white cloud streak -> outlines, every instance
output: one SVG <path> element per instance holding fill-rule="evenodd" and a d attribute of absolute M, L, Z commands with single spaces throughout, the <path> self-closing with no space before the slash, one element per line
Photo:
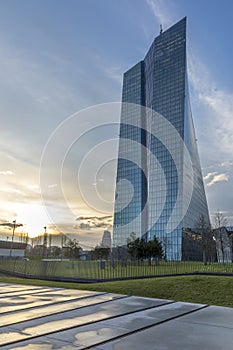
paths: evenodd
<path fill-rule="evenodd" d="M 0 175 L 6 176 L 10 176 L 14 175 L 14 172 L 10 170 L 5 170 L 7 171 L 0 171 Z"/>
<path fill-rule="evenodd" d="M 218 85 L 211 76 L 208 68 L 203 65 L 193 53 L 189 48 L 188 62 L 189 70 L 189 80 L 200 102 L 201 102 L 209 108 L 212 113 L 207 113 L 205 123 L 212 126 L 215 133 L 215 137 L 213 141 L 222 154 L 226 155 L 232 154 L 233 148 L 233 93 L 217 88 Z"/>
<path fill-rule="evenodd" d="M 55 184 L 48 185 L 48 188 L 56 188 L 57 186 L 57 184 L 53 183 Z"/>
<path fill-rule="evenodd" d="M 233 162 L 228 161 L 224 161 L 226 162 L 223 162 L 217 165 L 220 167 L 229 167 L 233 165 Z"/>
<path fill-rule="evenodd" d="M 122 84 L 123 79 L 122 72 L 122 67 L 108 67 L 104 69 L 104 71 L 106 75 L 109 79 L 111 79 L 119 84 Z"/>
<path fill-rule="evenodd" d="M 147 0 L 147 3 L 151 9 L 155 17 L 160 24 L 162 24 L 162 26 L 168 27 L 174 24 L 175 20 L 174 16 L 171 15 L 171 11 L 169 15 L 165 4 L 163 0 Z"/>
<path fill-rule="evenodd" d="M 208 180 L 212 177 L 211 181 L 207 183 L 207 186 L 210 187 L 219 182 L 226 181 L 230 180 L 229 179 L 229 175 L 224 173 L 220 174 L 218 174 L 215 172 L 216 173 L 211 173 L 207 174 L 207 176 L 203 179 Z"/>
<path fill-rule="evenodd" d="M 212 172 L 208 173 L 205 177 L 204 175 L 204 180 L 209 180 L 209 179 L 217 174 L 217 172 Z"/>
<path fill-rule="evenodd" d="M 28 189 L 36 192 L 40 190 L 40 187 L 37 185 L 26 185 L 26 186 Z"/>

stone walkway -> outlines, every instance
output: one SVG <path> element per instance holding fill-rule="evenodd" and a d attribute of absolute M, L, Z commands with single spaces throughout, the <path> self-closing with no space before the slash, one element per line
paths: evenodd
<path fill-rule="evenodd" d="M 14 285 L 1 283 L 0 288 L 0 349 L 37 350 L 49 350 L 56 349 L 69 350 L 73 349 L 118 350 L 193 350 L 221 350 L 233 350 L 233 309 L 227 308 L 163 300 L 95 292 L 23 285 Z"/>

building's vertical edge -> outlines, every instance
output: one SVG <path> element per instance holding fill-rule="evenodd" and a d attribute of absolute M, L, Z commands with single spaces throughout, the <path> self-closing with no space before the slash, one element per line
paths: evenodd
<path fill-rule="evenodd" d="M 167 260 L 181 260 L 182 240 L 182 236 L 181 223 L 170 232 L 168 229 L 168 224 L 178 221 L 177 217 L 181 217 L 180 213 L 182 204 L 180 198 L 178 198 L 178 184 L 182 182 L 182 157 L 183 149 L 182 144 L 176 145 L 172 156 L 167 147 L 173 135 L 167 134 L 165 144 L 153 136 L 157 131 L 160 126 L 156 124 L 154 118 L 152 118 L 150 127 L 151 131 L 147 147 L 151 149 L 151 155 L 148 161 L 149 165 L 148 173 L 149 181 L 149 233 L 151 240 L 155 234 L 163 244 Z M 147 107 L 151 108 L 174 126 L 174 132 L 179 134 L 182 139 L 184 134 L 184 102 L 185 80 L 185 61 L 186 17 L 166 31 L 159 35 L 154 41 L 145 58 L 146 96 Z M 165 188 L 161 177 L 158 172 L 158 167 L 156 162 L 159 162 L 165 178 Z M 165 196 L 165 202 L 161 213 L 160 213 L 162 202 Z M 179 166 L 179 174 L 176 167 Z"/>
<path fill-rule="evenodd" d="M 142 227 L 145 223 L 143 218 L 142 212 L 146 202 L 146 187 L 146 173 L 144 173 L 144 165 L 142 159 L 144 159 L 144 151 L 142 145 L 144 141 L 144 133 L 141 128 L 143 107 L 144 103 L 144 64 L 142 60 L 124 74 L 123 84 L 122 103 L 118 158 L 115 202 L 113 230 L 113 244 L 115 247 L 125 245 L 131 233 L 134 232 L 139 238 L 142 234 Z"/>
<path fill-rule="evenodd" d="M 189 153 L 192 163 L 193 173 L 192 180 L 184 168 L 184 174 L 188 175 L 184 179 L 184 186 L 183 205 L 186 212 L 183 222 L 183 240 L 189 240 L 193 232 L 198 232 L 200 227 L 201 215 L 207 227 L 210 226 L 210 222 L 208 206 L 204 185 L 200 161 L 198 150 L 197 141 L 191 109 L 189 93 L 187 65 L 186 68 L 185 91 L 185 102 L 184 125 L 184 141 Z M 183 242 L 183 259 L 196 260 L 202 259 L 202 248 L 200 242 L 195 244 L 192 241 L 192 249 L 184 249 L 188 245 Z M 192 195 L 190 203 L 187 203 L 186 194 L 190 188 L 192 185 Z M 199 240 L 200 237 L 196 236 L 195 240 Z M 184 166 L 185 168 L 185 161 Z"/>

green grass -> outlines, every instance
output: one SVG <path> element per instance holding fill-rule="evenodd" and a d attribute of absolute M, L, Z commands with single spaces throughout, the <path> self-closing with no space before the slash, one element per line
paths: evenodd
<path fill-rule="evenodd" d="M 9 277 L 0 277 L 0 282 L 4 283 L 28 284 L 33 285 L 81 289 L 133 295 L 156 298 L 169 299 L 197 303 L 202 303 L 212 305 L 218 305 L 222 306 L 233 307 L 233 277 L 213 276 L 180 276 L 178 277 L 157 278 L 123 281 L 119 281 L 100 283 L 86 284 L 62 282 L 54 282 L 38 280 L 24 279 Z"/>

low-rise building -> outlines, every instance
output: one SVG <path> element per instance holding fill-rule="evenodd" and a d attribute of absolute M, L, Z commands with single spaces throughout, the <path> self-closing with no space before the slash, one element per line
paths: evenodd
<path fill-rule="evenodd" d="M 0 240 L 0 258 L 21 258 L 23 259 L 25 255 L 25 250 L 28 244 L 19 242 L 4 241 Z"/>

